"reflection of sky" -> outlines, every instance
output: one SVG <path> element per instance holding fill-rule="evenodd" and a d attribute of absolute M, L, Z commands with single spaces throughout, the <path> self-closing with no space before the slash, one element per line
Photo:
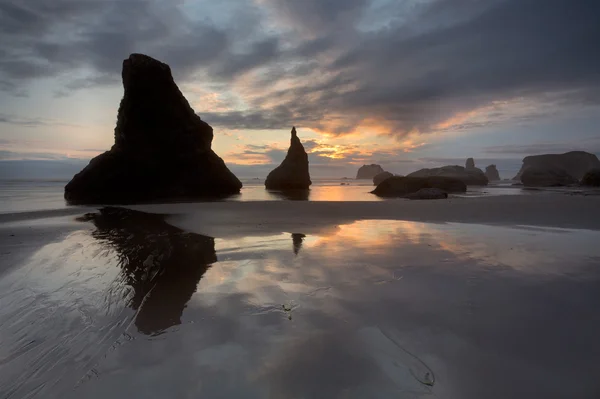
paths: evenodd
<path fill-rule="evenodd" d="M 53 338 L 50 350 L 64 351 L 64 361 L 72 361 L 86 377 L 73 394 L 77 397 L 238 397 L 259 398 L 326 397 L 373 398 L 430 396 L 470 398 L 493 397 L 568 397 L 574 386 L 584 397 L 598 386 L 586 375 L 598 369 L 596 335 L 600 322 L 597 310 L 600 300 L 598 231 L 454 224 L 436 224 L 386 220 L 360 220 L 326 227 L 294 244 L 291 231 L 263 236 L 214 239 L 217 260 L 201 278 L 178 324 L 153 337 L 140 333 L 126 318 L 106 319 L 103 313 L 118 314 L 123 302 L 97 300 L 125 290 L 115 272 L 116 253 L 91 238 L 88 231 L 76 231 L 59 242 L 42 247 L 28 262 L 0 280 L 4 284 L 22 279 L 12 292 L 26 288 L 38 293 L 36 310 L 50 312 L 58 299 L 73 312 L 62 325 L 52 325 L 52 316 L 42 320 L 47 332 L 37 331 L 40 340 L 61 328 L 77 330 L 83 342 L 102 332 L 117 342 L 110 351 L 105 345 L 95 351 L 70 352 L 72 341 Z M 419 382 L 431 371 L 436 379 L 433 389 Z M 47 396 L 59 390 L 45 389 Z M 117 340 L 119 331 L 127 333 Z"/>

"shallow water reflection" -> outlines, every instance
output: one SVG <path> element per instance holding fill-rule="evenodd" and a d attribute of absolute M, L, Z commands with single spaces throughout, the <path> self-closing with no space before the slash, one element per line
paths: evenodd
<path fill-rule="evenodd" d="M 182 231 L 166 224 L 160 216 L 108 208 L 86 217 L 88 229 L 75 232 L 61 242 L 42 247 L 31 260 L 2 279 L 0 393 L 21 397 L 33 390 L 40 397 L 249 398 L 412 398 L 429 397 L 460 398 L 594 398 L 600 391 L 600 345 L 596 339 L 600 329 L 600 232 L 576 230 L 363 220 L 325 228 L 317 235 L 289 232 L 273 235 L 215 239 Z M 41 315 L 38 327 L 31 327 L 32 319 Z"/>

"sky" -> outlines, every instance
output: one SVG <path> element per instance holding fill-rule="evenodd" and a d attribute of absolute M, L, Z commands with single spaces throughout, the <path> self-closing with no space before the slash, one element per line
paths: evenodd
<path fill-rule="evenodd" d="M 14 161 L 37 161 L 29 164 L 82 165 L 112 146 L 118 105 L 123 93 L 120 74 L 123 60 L 131 53 L 145 53 L 170 65 L 177 84 L 199 116 L 214 127 L 213 149 L 239 177 L 263 177 L 286 156 L 291 127 L 295 125 L 309 155 L 313 177 L 354 176 L 359 166 L 376 162 L 393 173 L 406 174 L 419 168 L 464 163 L 467 157 L 474 157 L 478 168 L 495 163 L 503 177 L 513 177 L 525 155 L 583 150 L 600 155 L 600 3 L 596 0 L 81 0 L 0 0 L 0 168 L 19 167 Z"/>

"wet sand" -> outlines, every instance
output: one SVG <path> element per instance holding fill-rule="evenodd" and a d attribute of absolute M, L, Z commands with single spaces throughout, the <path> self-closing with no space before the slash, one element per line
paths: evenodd
<path fill-rule="evenodd" d="M 0 397 L 80 398 L 186 397 L 235 398 L 508 398 L 594 398 L 600 394 L 600 344 L 596 341 L 600 330 L 600 198 L 560 195 L 460 198 L 435 202 L 385 201 L 377 203 L 285 202 L 215 203 L 135 206 L 133 210 L 114 208 L 77 208 L 0 216 Z"/>

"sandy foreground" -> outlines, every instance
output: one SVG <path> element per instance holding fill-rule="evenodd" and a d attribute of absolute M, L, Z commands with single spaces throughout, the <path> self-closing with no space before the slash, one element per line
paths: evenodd
<path fill-rule="evenodd" d="M 221 202 L 196 204 L 142 205 L 128 207 L 136 210 L 169 215 L 168 222 L 182 229 L 214 237 L 224 237 L 252 235 L 275 232 L 301 232 L 305 234 L 315 233 L 328 226 L 360 220 L 401 220 L 440 223 L 446 222 L 503 225 L 516 225 L 587 229 L 600 230 L 600 196 L 585 196 L 543 194 L 526 196 L 504 196 L 476 198 L 455 198 L 447 200 L 423 201 L 410 201 L 404 200 L 377 202 L 305 202 L 301 201 L 253 202 Z"/>

